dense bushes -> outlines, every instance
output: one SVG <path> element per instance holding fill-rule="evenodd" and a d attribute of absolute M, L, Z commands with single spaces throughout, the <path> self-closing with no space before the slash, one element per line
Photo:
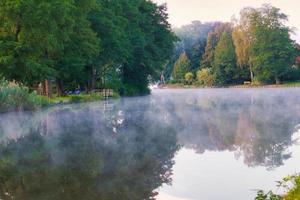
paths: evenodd
<path fill-rule="evenodd" d="M 28 88 L 21 85 L 15 84 L 17 83 L 10 83 L 4 80 L 5 79 L 0 79 L 0 112 L 12 111 L 29 110 L 34 110 L 48 105 L 48 101 L 46 97 L 40 96 L 38 95 L 34 92 L 30 92 Z"/>
<path fill-rule="evenodd" d="M 198 84 L 206 86 L 212 86 L 214 83 L 215 78 L 214 77 L 210 70 L 211 69 L 205 68 L 202 69 L 197 72 L 197 80 Z"/>

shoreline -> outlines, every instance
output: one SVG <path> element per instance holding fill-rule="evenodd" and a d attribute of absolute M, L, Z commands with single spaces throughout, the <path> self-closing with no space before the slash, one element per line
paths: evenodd
<path fill-rule="evenodd" d="M 275 84 L 265 85 L 238 85 L 220 86 L 208 87 L 192 85 L 186 85 L 172 84 L 168 84 L 162 87 L 158 87 L 157 89 L 236 89 L 251 89 L 270 88 L 300 88 L 300 84 L 298 83 L 293 84 L 287 83 L 289 84 L 273 85 Z"/>

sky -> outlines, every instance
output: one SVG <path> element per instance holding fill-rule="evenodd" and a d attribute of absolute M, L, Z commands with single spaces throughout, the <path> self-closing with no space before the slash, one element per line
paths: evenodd
<path fill-rule="evenodd" d="M 263 4 L 268 3 L 276 7 L 280 8 L 283 12 L 289 16 L 289 21 L 287 24 L 288 26 L 296 28 L 295 33 L 292 37 L 300 44 L 300 0 L 152 0 L 155 2 L 160 4 L 163 3 L 167 3 L 169 16 L 170 18 L 170 23 L 174 26 L 178 27 L 182 25 L 190 23 L 191 21 L 198 20 L 203 22 L 216 21 L 230 21 L 233 15 L 238 16 L 241 9 L 245 7 L 259 7 Z"/>

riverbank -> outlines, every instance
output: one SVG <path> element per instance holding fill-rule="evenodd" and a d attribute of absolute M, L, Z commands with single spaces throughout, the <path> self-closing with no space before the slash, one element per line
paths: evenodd
<path fill-rule="evenodd" d="M 105 100 L 106 98 L 100 94 L 95 93 L 89 94 L 70 95 L 61 97 L 56 97 L 48 98 L 44 96 L 37 95 L 33 93 L 28 93 L 28 97 L 24 98 L 19 98 L 13 99 L 14 95 L 10 95 L 5 102 L 3 101 L 0 102 L 0 113 L 19 111 L 34 111 L 49 107 L 56 106 L 56 105 L 81 103 L 85 103 Z M 119 98 L 118 94 L 113 95 L 115 96 L 109 97 L 110 98 Z M 0 91 L 0 101 L 2 95 Z"/>
<path fill-rule="evenodd" d="M 28 87 L 23 86 L 13 82 L 9 82 L 4 80 L 0 80 L 0 113 L 8 112 L 21 111 L 32 111 L 41 109 L 47 107 L 53 106 L 61 104 L 84 103 L 98 101 L 102 100 L 106 98 L 103 94 L 99 92 L 78 94 L 79 95 L 68 95 L 61 97 L 56 97 L 54 96 L 51 98 L 39 95 L 34 91 L 30 91 Z M 112 98 L 118 98 L 119 94 L 115 92 L 112 92 L 109 97 Z"/>
<path fill-rule="evenodd" d="M 252 84 L 246 85 L 234 85 L 216 86 L 210 86 L 212 87 L 198 85 L 194 85 L 176 84 L 167 84 L 163 87 L 160 88 L 165 89 L 188 89 L 207 88 L 277 88 L 296 87 L 300 87 L 300 81 L 296 81 L 298 82 L 285 82 L 281 84 L 277 85 L 275 84 L 257 85 L 250 85 Z"/>

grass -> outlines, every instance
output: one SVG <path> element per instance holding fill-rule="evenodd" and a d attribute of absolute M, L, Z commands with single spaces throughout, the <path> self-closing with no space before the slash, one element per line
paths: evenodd
<path fill-rule="evenodd" d="M 300 87 L 300 81 L 295 81 L 293 82 L 285 82 L 284 81 L 283 86 L 294 87 Z"/>

